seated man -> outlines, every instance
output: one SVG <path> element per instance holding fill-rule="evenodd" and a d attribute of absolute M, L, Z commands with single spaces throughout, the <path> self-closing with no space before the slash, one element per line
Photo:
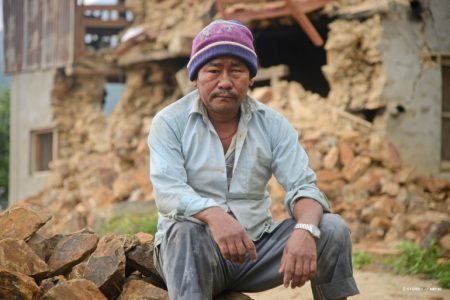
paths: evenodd
<path fill-rule="evenodd" d="M 159 112 L 154 118 L 149 137 L 151 176 L 159 214 L 158 229 L 155 239 L 155 264 L 167 285 L 170 299 L 209 299 L 224 291 L 256 292 L 266 290 L 282 284 L 286 287 L 300 287 L 310 280 L 315 299 L 339 299 L 359 293 L 352 274 L 351 255 L 351 241 L 348 228 L 340 217 L 330 213 L 327 199 L 315 185 L 315 173 L 309 168 L 307 155 L 298 142 L 297 132 L 283 116 L 247 95 L 248 90 L 257 71 L 257 58 L 253 45 L 253 36 L 248 28 L 235 21 L 217 20 L 205 27 L 194 39 L 190 61 L 187 66 L 189 75 L 197 89 Z M 266 188 L 272 173 L 287 191 L 285 202 L 291 218 L 280 222 L 273 222 L 269 209 L 271 200 Z"/>

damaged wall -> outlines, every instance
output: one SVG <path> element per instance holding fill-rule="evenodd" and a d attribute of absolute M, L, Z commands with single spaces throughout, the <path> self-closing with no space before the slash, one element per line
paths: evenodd
<path fill-rule="evenodd" d="M 421 6 L 415 11 L 407 0 L 385 0 L 381 1 L 338 1 L 327 7 L 327 12 L 338 19 L 330 24 L 330 30 L 326 46 L 327 54 L 327 65 L 322 68 L 330 84 L 329 103 L 372 121 L 375 127 L 387 136 L 401 152 L 402 158 L 406 163 L 414 164 L 419 172 L 450 178 L 450 170 L 446 172 L 440 168 L 441 162 L 441 130 L 442 84 L 440 57 L 450 55 L 450 2 L 443 0 L 420 1 Z"/>
<path fill-rule="evenodd" d="M 13 76 L 11 87 L 11 127 L 10 154 L 11 152 L 9 171 L 10 169 L 9 182 L 10 190 L 9 195 L 10 203 L 16 200 L 30 196 L 36 193 L 44 187 L 48 178 L 48 172 L 33 173 L 31 169 L 31 154 L 32 146 L 31 131 L 37 129 L 47 128 L 52 126 L 53 122 L 52 112 L 48 109 L 50 106 L 50 94 L 53 84 L 54 70 L 36 71 L 17 74 Z"/>
<path fill-rule="evenodd" d="M 391 6 L 390 13 L 382 18 L 383 36 L 380 46 L 385 71 L 386 81 L 382 96 L 389 103 L 384 128 L 387 135 L 401 151 L 402 157 L 406 162 L 413 163 L 423 172 L 434 174 L 440 174 L 441 128 L 441 118 L 442 84 L 441 67 L 439 63 L 439 56 L 450 55 L 450 2 L 445 0 L 433 0 L 429 1 L 422 1 L 424 8 L 422 14 L 423 20 L 416 19 L 412 16 L 410 7 L 398 4 Z"/>

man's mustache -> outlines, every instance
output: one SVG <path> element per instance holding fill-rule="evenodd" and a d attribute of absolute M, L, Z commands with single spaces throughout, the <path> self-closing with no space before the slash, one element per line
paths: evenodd
<path fill-rule="evenodd" d="M 236 99 L 238 98 L 238 96 L 237 94 L 233 92 L 228 92 L 218 91 L 216 92 L 212 92 L 210 96 L 211 98 L 222 97 Z"/>

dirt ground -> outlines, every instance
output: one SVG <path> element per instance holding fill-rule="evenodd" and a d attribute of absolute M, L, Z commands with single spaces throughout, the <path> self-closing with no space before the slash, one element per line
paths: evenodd
<path fill-rule="evenodd" d="M 398 276 L 390 273 L 363 271 L 355 271 L 354 276 L 361 294 L 348 299 L 363 300 L 383 300 L 406 299 L 450 300 L 450 290 L 439 288 L 436 281 L 430 280 L 423 280 L 418 277 L 406 276 Z M 293 290 L 289 288 L 280 287 L 264 292 L 247 294 L 255 300 L 274 300 L 272 299 L 283 300 L 296 299 L 309 300 L 313 299 L 309 283 L 304 286 Z"/>

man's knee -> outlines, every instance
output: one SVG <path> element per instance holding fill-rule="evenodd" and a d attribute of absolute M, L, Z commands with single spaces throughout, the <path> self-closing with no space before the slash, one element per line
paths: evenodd
<path fill-rule="evenodd" d="M 343 219 L 339 215 L 335 214 L 328 213 L 323 215 L 322 219 L 319 225 L 321 231 L 321 235 L 325 238 L 329 240 L 335 241 L 341 243 L 339 244 L 345 243 L 350 241 L 350 231 L 347 225 Z"/>

